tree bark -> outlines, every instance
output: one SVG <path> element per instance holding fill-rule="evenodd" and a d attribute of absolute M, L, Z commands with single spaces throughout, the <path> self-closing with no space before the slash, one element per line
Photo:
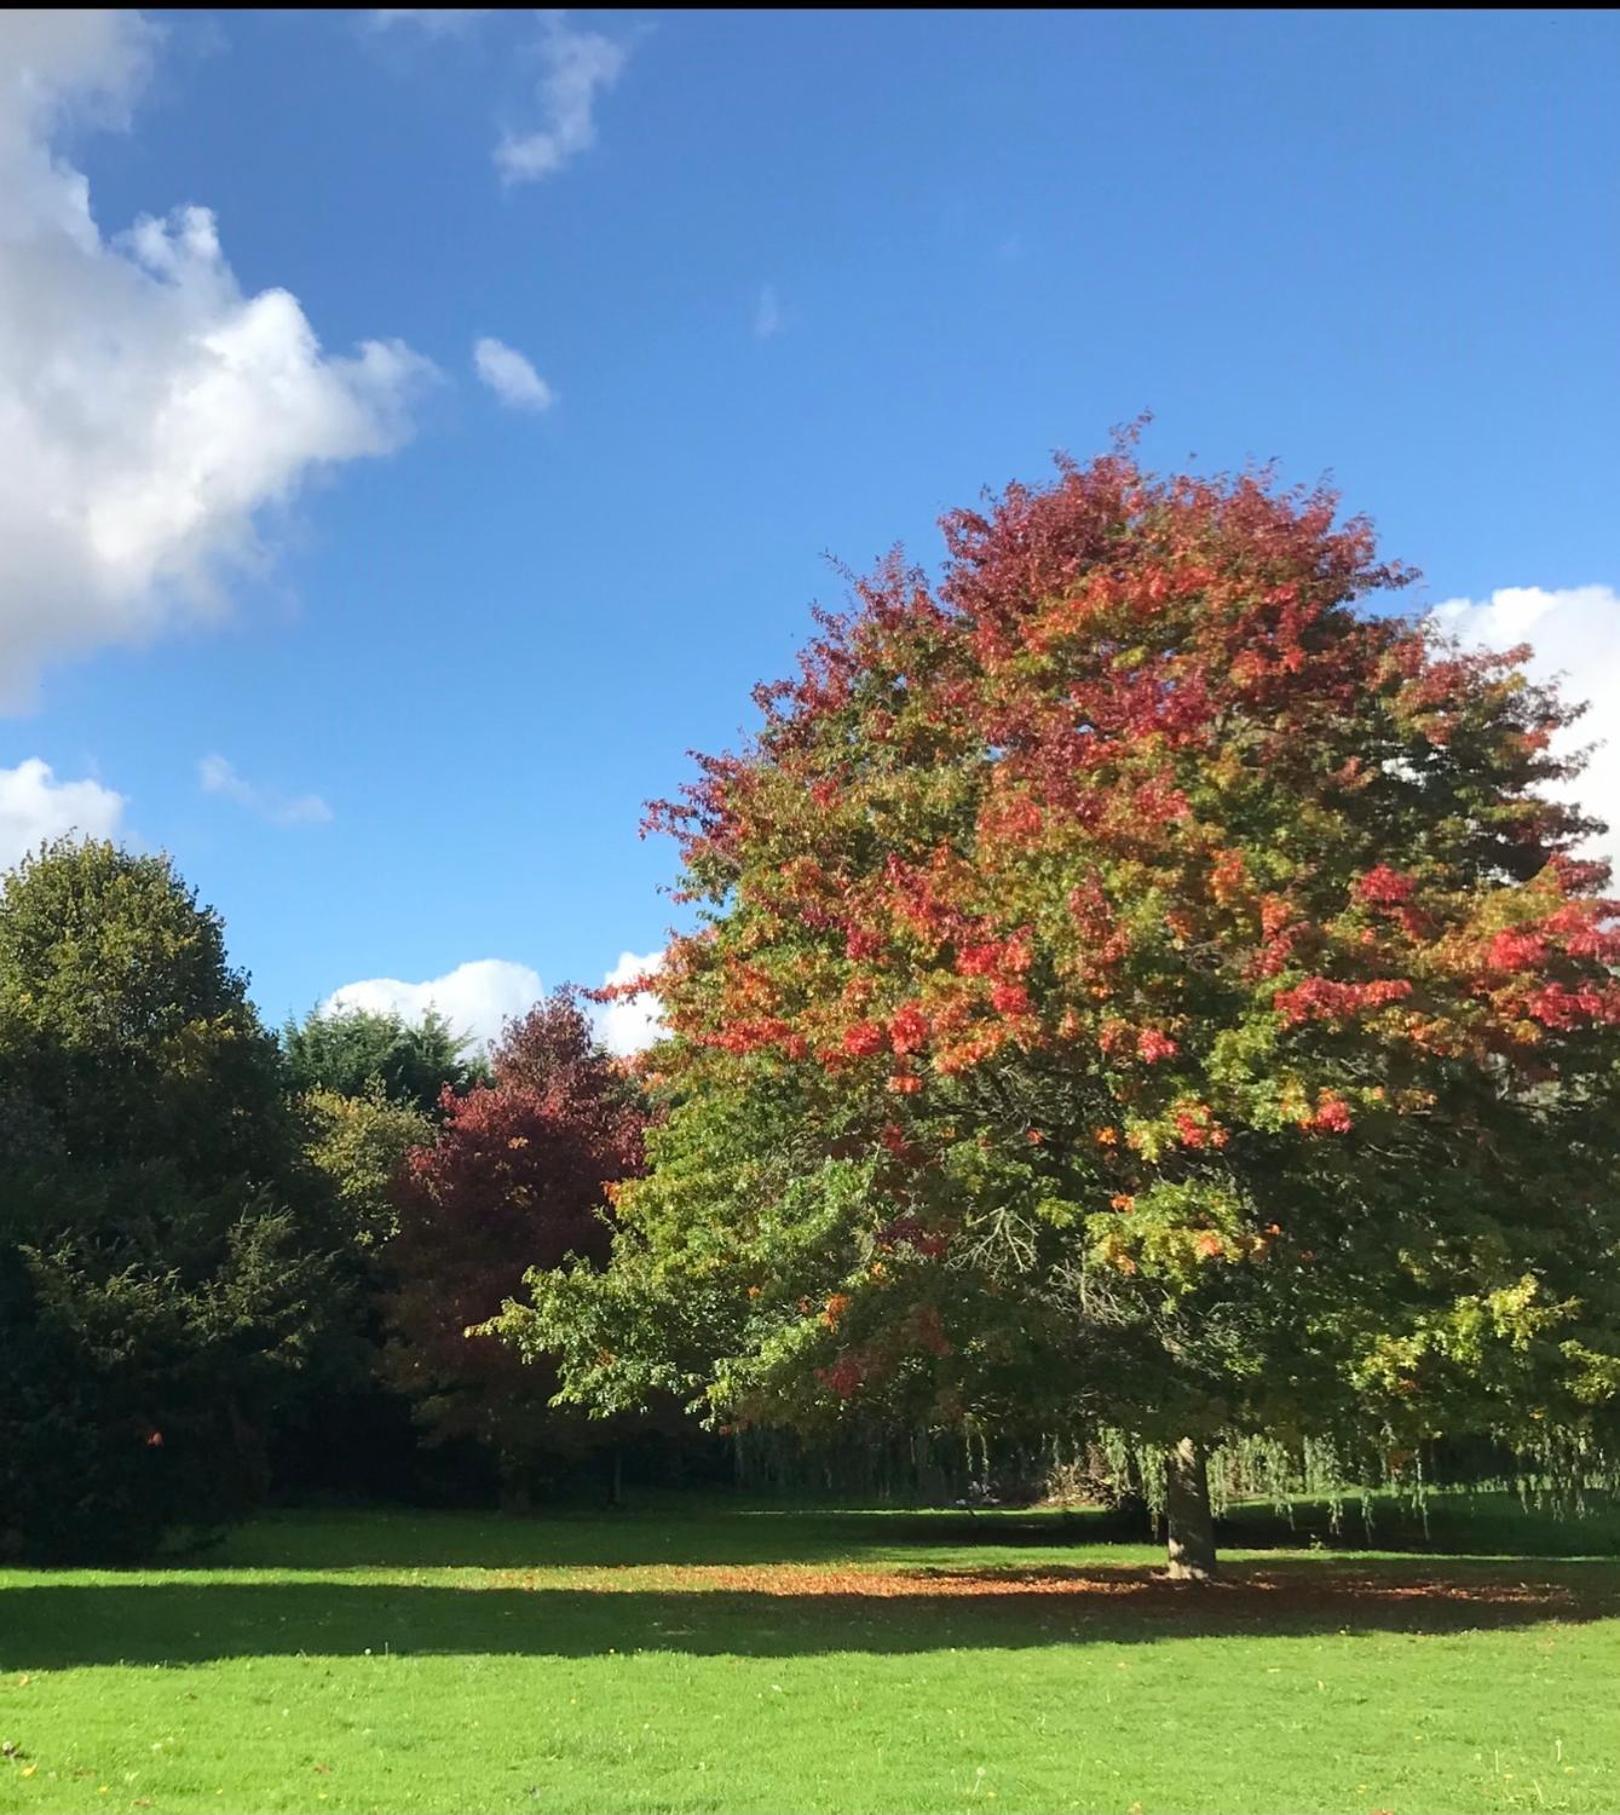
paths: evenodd
<path fill-rule="evenodd" d="M 1188 1436 L 1167 1449 L 1165 1479 L 1168 1546 L 1167 1577 L 1172 1580 L 1207 1582 L 1216 1576 L 1217 1567 L 1205 1448 L 1198 1440 Z"/>

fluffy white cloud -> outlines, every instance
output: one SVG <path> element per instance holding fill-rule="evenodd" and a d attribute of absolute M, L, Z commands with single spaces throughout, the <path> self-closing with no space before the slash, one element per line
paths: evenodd
<path fill-rule="evenodd" d="M 505 404 L 513 408 L 544 411 L 555 401 L 555 393 L 523 354 L 495 338 L 485 337 L 475 341 L 473 361 L 478 378 Z"/>
<path fill-rule="evenodd" d="M 612 87 L 624 69 L 629 54 L 624 46 L 600 34 L 571 28 L 561 10 L 542 14 L 542 36 L 538 47 L 543 71 L 536 91 L 542 117 L 539 126 L 523 133 L 507 133 L 496 146 L 495 163 L 507 182 L 533 181 L 553 174 L 596 142 L 594 111 L 599 93 Z"/>
<path fill-rule="evenodd" d="M 198 781 L 204 792 L 220 795 L 233 801 L 271 823 L 284 826 L 329 822 L 333 817 L 331 807 L 318 795 L 289 796 L 253 784 L 240 776 L 228 760 L 218 755 L 209 755 L 198 763 Z"/>
<path fill-rule="evenodd" d="M 779 298 L 774 286 L 766 283 L 759 293 L 754 316 L 753 329 L 755 337 L 762 340 L 772 338 L 780 332 L 784 324 Z"/>
<path fill-rule="evenodd" d="M 545 992 L 540 975 L 530 967 L 509 960 L 487 959 L 462 964 L 443 976 L 418 983 L 382 977 L 342 985 L 320 1004 L 323 1013 L 357 1010 L 395 1013 L 414 1023 L 430 1008 L 485 1047 L 496 1039 L 505 1021 L 523 1014 L 541 1000 Z M 628 998 L 600 1006 L 593 1012 L 597 1034 L 610 1051 L 622 1056 L 641 1052 L 661 1036 L 662 1026 L 655 997 L 645 991 Z M 660 951 L 642 956 L 626 951 L 603 979 L 605 986 L 625 984 L 660 970 L 665 955 Z"/>
<path fill-rule="evenodd" d="M 125 802 L 122 796 L 93 780 L 57 781 L 49 764 L 33 757 L 10 769 L 0 769 L 0 870 L 11 867 L 43 841 L 73 832 L 83 837 L 108 838 L 118 831 Z"/>
<path fill-rule="evenodd" d="M 67 116 L 123 125 L 145 75 L 156 36 L 137 14 L 83 11 L 0 15 L 0 443 L 6 450 L 6 483 L 0 490 L 0 709 L 27 705 L 44 662 L 105 644 L 144 640 L 178 620 L 217 613 L 226 572 L 263 556 L 259 522 L 266 509 L 287 502 L 313 468 L 392 450 L 408 435 L 408 402 L 433 368 L 399 341 L 366 341 L 351 358 L 325 355 L 296 298 L 280 288 L 245 296 L 222 254 L 212 213 L 191 205 L 106 240 L 92 215 L 86 178 L 53 154 L 53 139 Z"/>
<path fill-rule="evenodd" d="M 655 1042 L 663 1032 L 656 997 L 644 991 L 633 996 L 606 1004 L 597 1011 L 598 1034 L 609 1050 L 622 1056 L 640 1052 Z M 627 984 L 661 969 L 665 954 L 660 951 L 644 956 L 625 951 L 603 980 L 606 986 Z"/>
<path fill-rule="evenodd" d="M 1467 646 L 1504 649 L 1527 642 L 1535 651 L 1527 669 L 1538 680 L 1561 678 L 1565 697 L 1589 702 L 1589 711 L 1561 736 L 1556 747 L 1564 751 L 1596 743 L 1584 774 L 1558 791 L 1611 826 L 1597 848 L 1620 868 L 1620 595 L 1610 586 L 1589 585 L 1564 589 L 1521 587 L 1497 589 L 1485 600 L 1452 599 L 1434 607 L 1434 619 Z"/>
<path fill-rule="evenodd" d="M 431 1008 L 455 1028 L 485 1046 L 498 1037 L 505 1020 L 523 1014 L 543 997 L 541 977 L 530 967 L 507 960 L 487 959 L 462 964 L 442 977 L 416 983 L 387 978 L 358 981 L 339 987 L 320 1005 L 324 1013 L 354 1010 L 397 1013 L 407 1021 L 417 1021 Z"/>

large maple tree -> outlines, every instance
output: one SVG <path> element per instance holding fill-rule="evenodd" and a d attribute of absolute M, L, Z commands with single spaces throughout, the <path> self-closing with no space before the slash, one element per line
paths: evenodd
<path fill-rule="evenodd" d="M 894 557 L 863 583 L 846 615 L 824 615 L 794 679 L 758 690 L 762 729 L 652 816 L 681 843 L 685 890 L 703 912 L 653 979 L 671 1038 L 656 1060 L 671 1111 L 651 1142 L 652 1174 L 622 1191 L 612 1266 L 548 1279 L 505 1323 L 518 1343 L 560 1354 L 569 1396 L 606 1407 L 673 1385 L 717 1419 L 821 1427 L 873 1415 L 968 1429 L 1111 1425 L 1165 1457 L 1173 1571 L 1200 1576 L 1214 1568 L 1203 1455 L 1223 1437 L 1336 1433 L 1396 1451 L 1446 1432 L 1486 1433 L 1579 1470 L 1605 1441 L 1620 1390 L 1615 1167 L 1620 945 L 1604 867 L 1579 855 L 1593 825 L 1549 791 L 1579 767 L 1554 747 L 1576 712 L 1507 655 L 1465 654 L 1384 597 L 1408 579 L 1328 494 L 1280 490 L 1268 476 L 1154 478 L 1123 442 L 1108 456 L 944 519 L 949 559 L 938 585 Z"/>

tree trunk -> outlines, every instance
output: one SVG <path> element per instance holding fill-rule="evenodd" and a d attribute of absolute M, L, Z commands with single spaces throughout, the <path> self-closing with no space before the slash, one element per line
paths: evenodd
<path fill-rule="evenodd" d="M 532 1512 L 534 1499 L 532 1472 L 522 1461 L 509 1455 L 503 1455 L 499 1460 L 499 1504 L 501 1512 L 506 1515 L 527 1516 Z"/>
<path fill-rule="evenodd" d="M 1166 1511 L 1168 1538 L 1168 1579 L 1206 1583 L 1216 1575 L 1216 1558 L 1205 1449 L 1201 1442 L 1189 1436 L 1170 1446 L 1166 1454 Z"/>
<path fill-rule="evenodd" d="M 622 1506 L 623 1488 L 622 1451 L 619 1445 L 615 1444 L 612 1449 L 609 1477 L 608 1504 L 612 1509 Z"/>

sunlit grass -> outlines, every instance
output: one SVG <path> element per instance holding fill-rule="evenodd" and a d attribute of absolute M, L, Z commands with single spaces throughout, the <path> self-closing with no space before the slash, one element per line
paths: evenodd
<path fill-rule="evenodd" d="M 125 1572 L 0 1571 L 0 1806 L 44 1810 L 1065 1810 L 1615 1810 L 1620 1805 L 1620 1524 L 1611 1516 L 1559 1526 L 1498 1500 L 1437 1507 L 1425 1551 L 1411 1527 L 1381 1520 L 1376 1551 L 1308 1548 L 1321 1516 L 1306 1517 L 1290 1548 L 1230 1550 L 1229 1583 L 1209 1592 L 1153 1583 L 1154 1546 L 1106 1541 L 1107 1525 L 1084 1516 L 863 1514 L 648 1505 L 630 1512 L 530 1520 L 388 1512 L 278 1515 L 172 1567 Z M 1276 1517 L 1252 1515 L 1236 1531 L 1253 1545 L 1290 1539 Z"/>

